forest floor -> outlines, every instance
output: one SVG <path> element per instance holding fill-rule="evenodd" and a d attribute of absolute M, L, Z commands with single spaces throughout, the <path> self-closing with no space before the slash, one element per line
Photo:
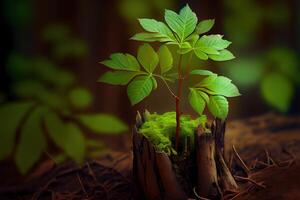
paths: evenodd
<path fill-rule="evenodd" d="M 289 200 L 300 199 L 300 117 L 288 117 L 272 114 L 267 114 L 262 116 L 228 122 L 225 137 L 226 158 L 236 172 L 235 177 L 240 186 L 240 191 L 228 195 L 224 194 L 224 199 L 241 200 L 247 199 L 248 200 Z M 89 160 L 80 166 L 76 165 L 71 162 L 58 166 L 51 160 L 46 161 L 40 165 L 18 185 L 8 180 L 6 185 L 1 184 L 0 191 L 0 200 L 39 199 L 65 200 L 78 199 L 108 199 L 112 200 L 116 199 L 120 200 L 131 199 L 132 193 L 131 171 L 132 167 L 132 155 L 130 150 L 120 152 L 111 152 L 99 159 L 95 160 Z M 130 137 L 128 137 L 128 147 L 130 143 Z M 1 174 L 6 173 L 1 169 Z"/>

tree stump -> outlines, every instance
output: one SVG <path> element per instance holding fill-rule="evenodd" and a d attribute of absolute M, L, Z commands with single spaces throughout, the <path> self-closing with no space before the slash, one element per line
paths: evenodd
<path fill-rule="evenodd" d="M 204 131 L 200 126 L 195 132 L 195 148 L 183 147 L 188 150 L 183 158 L 178 158 L 178 156 L 169 156 L 163 152 L 157 152 L 149 140 L 137 131 L 146 119 L 138 113 L 137 116 L 136 125 L 133 130 L 133 135 L 132 139 L 133 145 L 133 162 L 134 194 L 135 199 L 164 200 L 181 200 L 200 197 L 210 199 L 221 199 L 222 195 L 224 191 L 237 191 L 238 187 L 224 159 L 224 144 L 225 122 L 217 119 L 211 124 L 211 131 Z"/>

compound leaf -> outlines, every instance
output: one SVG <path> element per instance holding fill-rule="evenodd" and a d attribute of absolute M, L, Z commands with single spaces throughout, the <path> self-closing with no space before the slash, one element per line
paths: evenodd
<path fill-rule="evenodd" d="M 196 14 L 192 11 L 188 5 L 186 5 L 186 6 L 182 8 L 178 14 L 175 12 L 170 10 L 166 10 L 165 13 L 165 20 L 171 29 L 176 33 L 179 38 L 179 42 L 183 42 L 185 38 L 189 36 L 190 34 L 194 32 L 198 20 Z"/>

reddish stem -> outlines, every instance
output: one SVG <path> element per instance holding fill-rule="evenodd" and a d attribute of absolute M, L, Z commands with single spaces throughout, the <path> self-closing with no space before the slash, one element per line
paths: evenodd
<path fill-rule="evenodd" d="M 178 149 L 179 142 L 180 128 L 180 117 L 181 115 L 180 104 L 182 93 L 183 83 L 183 79 L 181 65 L 182 56 L 181 54 L 179 58 L 178 69 L 178 83 L 177 98 L 175 98 L 176 102 L 176 130 L 175 147 L 176 152 Z"/>

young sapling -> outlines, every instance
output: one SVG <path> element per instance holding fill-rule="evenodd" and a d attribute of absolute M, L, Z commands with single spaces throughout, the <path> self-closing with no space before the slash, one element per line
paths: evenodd
<path fill-rule="evenodd" d="M 113 70 L 105 73 L 98 81 L 115 85 L 128 85 L 127 92 L 129 99 L 133 106 L 141 101 L 157 88 L 157 80 L 160 79 L 165 85 L 172 96 L 176 104 L 176 131 L 174 149 L 178 150 L 180 131 L 181 105 L 184 81 L 190 76 L 198 76 L 201 78 L 197 84 L 189 86 L 189 94 L 188 99 L 190 105 L 201 117 L 206 106 L 213 116 L 223 120 L 227 117 L 228 111 L 228 102 L 226 97 L 233 97 L 241 95 L 236 86 L 227 78 L 223 76 L 219 76 L 215 73 L 208 70 L 198 69 L 191 69 L 191 60 L 194 55 L 201 60 L 226 61 L 234 58 L 232 53 L 226 49 L 232 42 L 224 39 L 222 35 L 217 34 L 205 35 L 214 25 L 214 19 L 203 20 L 199 22 L 195 13 L 187 5 L 181 9 L 179 13 L 169 10 L 165 10 L 164 22 L 153 19 L 140 18 L 139 22 L 145 32 L 135 34 L 131 39 L 139 41 L 147 42 L 138 47 L 137 57 L 130 54 L 116 53 L 112 54 L 109 59 L 102 62 L 101 63 Z M 149 43 L 151 42 L 158 42 L 163 43 L 156 52 Z M 176 79 L 177 92 L 173 91 L 170 86 Z M 188 56 L 188 63 L 183 68 L 183 58 Z M 169 49 L 170 46 L 176 49 L 174 56 Z M 174 66 L 174 58 L 178 59 L 177 66 Z M 159 64 L 160 69 L 157 68 Z"/>

